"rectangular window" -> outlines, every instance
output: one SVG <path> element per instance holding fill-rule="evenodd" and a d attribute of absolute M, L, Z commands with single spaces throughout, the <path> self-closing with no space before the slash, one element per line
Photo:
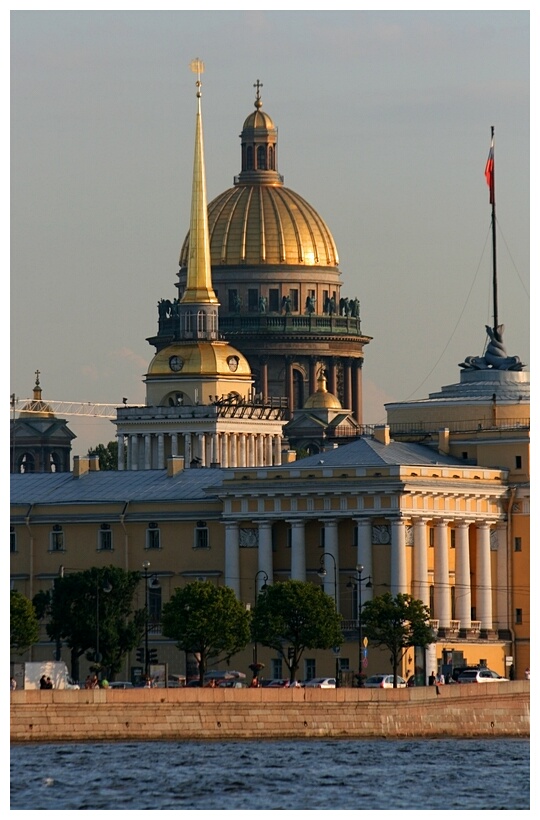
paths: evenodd
<path fill-rule="evenodd" d="M 13 553 L 17 552 L 17 540 L 16 533 L 13 527 L 11 527 L 10 532 L 10 552 Z"/>
<path fill-rule="evenodd" d="M 323 290 L 322 295 L 322 306 L 324 311 L 328 310 L 327 309 L 327 305 L 329 298 L 329 294 L 328 290 Z"/>
<path fill-rule="evenodd" d="M 286 535 L 286 547 L 290 549 L 292 546 L 292 530 L 290 526 L 287 528 Z"/>
<path fill-rule="evenodd" d="M 205 522 L 203 526 L 198 524 L 194 532 L 194 549 L 209 549 L 209 534 L 208 529 Z"/>
<path fill-rule="evenodd" d="M 324 526 L 320 530 L 320 546 L 321 548 L 325 548 L 325 535 L 326 531 Z"/>
<path fill-rule="evenodd" d="M 280 308 L 279 301 L 279 289 L 269 289 L 269 312 L 279 312 Z"/>
<path fill-rule="evenodd" d="M 271 658 L 271 671 L 272 679 L 282 679 L 282 673 L 283 667 L 281 658 Z"/>
<path fill-rule="evenodd" d="M 311 680 L 316 677 L 316 663 L 315 659 L 305 659 L 304 666 L 304 676 L 305 680 Z"/>
<path fill-rule="evenodd" d="M 53 530 L 50 534 L 50 551 L 64 551 L 65 547 L 64 542 L 64 534 L 62 530 L 61 525 L 54 525 Z"/>
<path fill-rule="evenodd" d="M 228 289 L 228 308 L 229 312 L 238 312 L 239 302 L 238 291 L 235 289 Z"/>
<path fill-rule="evenodd" d="M 112 532 L 109 524 L 102 524 L 98 536 L 98 551 L 112 551 Z"/>
<path fill-rule="evenodd" d="M 294 313 L 299 311 L 299 293 L 298 289 L 290 289 L 289 293 L 291 301 L 291 309 Z"/>
<path fill-rule="evenodd" d="M 155 633 L 157 625 L 161 619 L 162 599 L 162 591 L 156 578 L 156 582 L 153 586 L 150 582 L 148 593 L 148 610 L 150 625 L 151 628 Z"/>
<path fill-rule="evenodd" d="M 259 306 L 259 298 L 257 289 L 248 289 L 248 312 L 258 312 Z"/>
<path fill-rule="evenodd" d="M 435 528 L 431 527 L 428 529 L 429 537 L 429 547 L 434 547 L 434 529 Z"/>
<path fill-rule="evenodd" d="M 514 551 L 517 552 L 521 552 L 522 550 L 522 541 L 521 537 L 515 537 L 514 540 Z"/>
<path fill-rule="evenodd" d="M 467 451 L 463 451 L 462 454 L 462 460 L 467 460 L 468 458 L 468 453 Z"/>
<path fill-rule="evenodd" d="M 148 528 L 146 531 L 146 549 L 160 549 L 161 546 L 160 541 L 160 531 L 156 524 L 150 523 Z"/>
<path fill-rule="evenodd" d="M 522 468 L 522 457 L 520 456 L 516 456 L 515 459 L 515 466 L 517 470 L 521 470 Z"/>
<path fill-rule="evenodd" d="M 349 671 L 350 669 L 350 662 L 349 658 L 339 658 L 339 667 L 340 671 Z"/>
<path fill-rule="evenodd" d="M 450 546 L 451 548 L 455 548 L 456 544 L 456 532 L 453 528 L 450 531 Z"/>
<path fill-rule="evenodd" d="M 522 609 L 518 607 L 515 611 L 515 624 L 520 626 L 523 622 L 522 617 Z"/>

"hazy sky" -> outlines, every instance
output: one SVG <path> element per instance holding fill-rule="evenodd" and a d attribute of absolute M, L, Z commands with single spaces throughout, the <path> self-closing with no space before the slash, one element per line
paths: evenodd
<path fill-rule="evenodd" d="M 155 350 L 145 340 L 157 331 L 157 300 L 174 297 L 179 251 L 188 230 L 196 103 L 190 61 L 197 56 L 204 60 L 203 105 L 208 200 L 230 187 L 240 168 L 240 130 L 253 105 L 255 80 L 261 80 L 263 107 L 279 128 L 278 166 L 287 187 L 302 195 L 324 218 L 337 242 L 344 295 L 360 299 L 363 332 L 374 339 L 364 350 L 365 422 L 384 421 L 384 402 L 423 397 L 459 379 L 459 361 L 484 352 L 486 324 L 492 324 L 490 205 L 484 172 L 493 124 L 495 137 L 500 322 L 504 322 L 506 351 L 529 364 L 529 11 L 70 11 L 12 11 L 11 24 L 11 391 L 20 399 L 31 395 L 36 368 L 40 370 L 44 399 L 88 402 L 145 403 L 143 377 Z M 111 422 L 69 417 L 76 454 L 115 437 Z"/>

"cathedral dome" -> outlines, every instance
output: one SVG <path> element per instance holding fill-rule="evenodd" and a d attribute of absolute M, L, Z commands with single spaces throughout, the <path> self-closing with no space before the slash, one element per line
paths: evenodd
<path fill-rule="evenodd" d="M 280 266 L 286 265 L 311 267 L 316 266 L 337 268 L 339 261 L 336 245 L 328 227 L 316 210 L 298 194 L 284 186 L 282 177 L 277 170 L 277 130 L 270 116 L 263 111 L 258 82 L 254 111 L 245 119 L 241 135 L 242 159 L 241 172 L 234 180 L 234 187 L 227 190 L 210 202 L 208 209 L 211 261 L 212 269 L 225 267 Z M 189 233 L 183 243 L 180 258 L 181 278 L 187 267 L 189 243 Z"/>
<path fill-rule="evenodd" d="M 327 390 L 325 373 L 321 371 L 318 378 L 318 384 L 317 391 L 310 396 L 308 398 L 304 404 L 304 409 L 308 409 L 315 410 L 319 409 L 338 410 L 342 410 L 342 405 L 338 398 Z"/>

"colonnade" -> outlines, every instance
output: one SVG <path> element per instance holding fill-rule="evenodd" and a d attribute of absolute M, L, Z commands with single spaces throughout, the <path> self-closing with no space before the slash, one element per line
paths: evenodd
<path fill-rule="evenodd" d="M 408 593 L 432 607 L 432 617 L 439 621 L 439 629 L 450 629 L 452 621 L 459 621 L 459 630 L 470 630 L 473 626 L 471 613 L 473 585 L 476 608 L 475 617 L 482 630 L 507 629 L 510 624 L 506 601 L 507 527 L 503 521 L 494 525 L 484 521 L 462 520 L 455 522 L 448 518 L 436 519 L 421 517 L 412 519 L 399 518 L 389 519 L 387 524 L 374 526 L 370 518 L 353 519 L 357 529 L 357 565 L 361 565 L 363 577 L 371 576 L 377 586 L 373 568 L 373 552 L 378 544 L 390 543 L 390 593 Z M 339 587 L 340 559 L 338 528 L 341 519 L 321 519 L 320 523 L 324 530 L 325 576 L 324 591 L 333 597 Z M 246 522 L 228 521 L 225 525 L 225 582 L 240 598 L 241 558 L 239 531 Z M 290 531 L 290 579 L 306 581 L 306 519 L 299 517 L 286 518 Z M 273 583 L 272 518 L 255 522 L 258 526 L 258 571 L 268 584 Z M 450 569 L 450 524 L 455 530 L 455 558 Z M 473 524 L 475 528 L 475 565 L 471 567 L 470 534 Z M 496 550 L 497 587 L 494 595 L 491 550 Z M 434 529 L 433 545 L 434 555 L 429 562 L 429 530 Z M 363 602 L 372 598 L 373 588 L 368 588 L 361 593 Z M 411 577 L 408 577 L 408 548 L 412 548 Z M 452 587 L 454 591 L 454 610 L 452 614 Z M 331 557 L 325 561 L 325 553 Z"/>
<path fill-rule="evenodd" d="M 185 460 L 184 465 L 186 469 L 195 464 L 199 467 L 208 467 L 217 465 L 221 467 L 242 467 L 277 466 L 281 465 L 282 438 L 281 434 L 274 434 L 254 432 L 159 432 L 136 432 L 127 434 L 121 433 L 117 434 L 118 448 L 118 470 L 161 469 L 166 468 L 166 458 L 183 455 Z"/>

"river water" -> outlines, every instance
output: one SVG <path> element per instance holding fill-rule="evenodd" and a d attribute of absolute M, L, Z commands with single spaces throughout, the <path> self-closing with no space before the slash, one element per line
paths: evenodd
<path fill-rule="evenodd" d="M 530 808 L 530 743 L 522 739 L 501 739 L 475 740 L 310 740 L 205 742 L 201 741 L 44 744 L 15 745 L 11 749 L 11 810 L 366 810 L 526 810 Z"/>

